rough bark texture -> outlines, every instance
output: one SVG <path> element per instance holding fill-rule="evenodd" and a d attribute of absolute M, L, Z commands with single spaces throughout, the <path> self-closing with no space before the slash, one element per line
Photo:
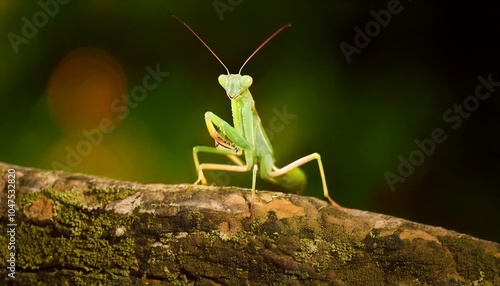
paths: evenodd
<path fill-rule="evenodd" d="M 305 285 L 500 285 L 500 245 L 441 228 L 424 225 L 385 215 L 350 209 L 337 209 L 318 199 L 265 191 L 259 192 L 255 202 L 255 219 L 249 219 L 249 190 L 232 187 L 212 187 L 185 185 L 142 184 L 117 181 L 85 175 L 39 170 L 0 163 L 1 233 L 0 239 L 1 267 L 1 284 L 26 285 Z M 9 241 L 11 235 L 4 235 L 9 229 L 7 195 L 9 169 L 14 169 L 16 178 L 15 279 L 8 277 Z"/>

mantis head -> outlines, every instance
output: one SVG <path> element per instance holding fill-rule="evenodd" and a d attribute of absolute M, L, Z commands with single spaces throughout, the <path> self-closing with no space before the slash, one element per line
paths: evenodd
<path fill-rule="evenodd" d="M 241 76 L 241 72 L 243 68 L 250 59 L 268 42 L 279 33 L 286 28 L 290 27 L 292 24 L 287 24 L 281 27 L 264 41 L 247 59 L 243 64 L 239 70 L 238 74 L 231 74 L 227 68 L 221 60 L 203 40 L 184 22 L 177 17 L 173 15 L 172 16 L 180 22 L 194 34 L 202 43 L 214 56 L 222 65 L 227 71 L 227 75 L 224 74 L 219 76 L 218 80 L 221 86 L 225 89 L 227 94 L 230 99 L 234 99 L 235 98 L 250 87 L 253 81 L 251 77 L 247 75 Z"/>
<path fill-rule="evenodd" d="M 230 99 L 235 99 L 239 95 L 247 90 L 252 84 L 253 80 L 251 76 L 245 75 L 241 76 L 240 74 L 231 74 L 227 75 L 223 74 L 218 77 L 218 81 L 221 86 L 226 90 L 226 93 Z"/>

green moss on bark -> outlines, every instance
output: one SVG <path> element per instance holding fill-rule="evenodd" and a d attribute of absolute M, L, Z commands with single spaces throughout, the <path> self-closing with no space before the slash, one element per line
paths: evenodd
<path fill-rule="evenodd" d="M 35 217 L 31 218 L 30 223 L 24 222 L 19 223 L 17 227 L 17 266 L 19 270 L 31 271 L 36 270 L 48 270 L 58 271 L 62 268 L 74 269 L 76 274 L 68 277 L 74 283 L 82 285 L 90 281 L 104 281 L 116 276 L 126 277 L 133 271 L 138 269 L 138 264 L 135 254 L 135 243 L 134 238 L 129 231 L 134 220 L 134 216 L 117 214 L 100 208 L 90 209 L 83 206 L 83 202 L 88 201 L 102 203 L 125 197 L 132 192 L 117 193 L 116 189 L 102 190 L 95 189 L 90 192 L 84 192 L 80 190 L 61 191 L 48 188 L 36 193 L 30 193 L 21 198 L 21 208 L 27 212 L 36 200 L 44 201 L 51 200 L 52 214 L 51 219 L 39 220 Z M 86 273 L 80 276 L 76 273 Z"/>

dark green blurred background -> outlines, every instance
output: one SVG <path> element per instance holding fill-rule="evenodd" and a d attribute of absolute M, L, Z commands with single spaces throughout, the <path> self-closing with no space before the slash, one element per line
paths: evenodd
<path fill-rule="evenodd" d="M 58 163 L 73 171 L 145 183 L 192 183 L 196 178 L 192 157 L 192 146 L 213 144 L 203 121 L 203 113 L 209 110 L 231 122 L 230 102 L 216 79 L 225 70 L 190 32 L 169 15 L 174 14 L 189 23 L 234 73 L 260 43 L 279 27 L 289 22 L 293 25 L 274 39 L 247 64 L 243 72 L 253 77 L 252 93 L 264 125 L 268 127 L 277 110 L 297 115 L 271 136 L 279 166 L 313 152 L 322 154 L 332 197 L 343 206 L 389 214 L 428 224 L 439 226 L 500 242 L 499 211 L 499 88 L 454 131 L 443 119 L 444 112 L 474 93 L 480 75 L 499 81 L 500 1 L 482 1 L 480 5 L 464 1 L 402 1 L 400 13 L 392 15 L 390 23 L 348 62 L 339 47 L 341 41 L 352 45 L 356 26 L 362 29 L 373 17 L 370 12 L 385 9 L 390 1 L 373 1 L 369 4 L 359 1 L 234 1 L 215 1 L 120 1 L 70 1 L 66 4 L 58 4 L 57 11 L 43 18 L 43 8 L 36 1 L 2 1 L 0 5 L 0 56 L 0 161 L 51 170 Z M 73 166 L 66 161 L 68 148 L 75 150 L 80 142 L 88 140 L 81 131 L 96 128 L 95 123 L 109 115 L 110 89 L 108 80 L 118 87 L 126 85 L 126 94 L 142 83 L 147 67 L 157 67 L 170 75 L 125 114 L 111 113 L 115 128 Z M 399 156 L 407 158 L 416 147 L 414 140 L 429 138 L 434 128 L 442 128 L 448 137 L 404 182 L 398 182 L 392 192 L 384 176 L 387 171 L 398 174 Z M 306 195 L 323 197 L 316 163 L 304 167 L 310 181 Z M 90 58 L 69 69 L 84 80 L 60 68 L 66 56 L 75 51 L 91 51 Z M 12 44 L 13 34 L 23 37 L 24 16 L 31 23 L 42 23 L 34 34 L 21 43 Z M 250 187 L 249 175 L 232 176 L 217 173 L 207 176 L 212 183 L 215 175 L 230 184 Z M 100 61 L 109 69 L 93 74 Z M 225 162 L 222 158 L 204 156 L 201 160 Z M 217 13 L 214 3 L 221 9 L 226 5 L 227 11 Z M 97 64 L 85 65 L 97 59 Z"/>

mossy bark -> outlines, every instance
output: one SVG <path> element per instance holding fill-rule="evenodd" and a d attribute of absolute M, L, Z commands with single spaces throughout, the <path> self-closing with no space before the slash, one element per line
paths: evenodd
<path fill-rule="evenodd" d="M 255 200 L 255 218 L 249 219 L 249 190 L 232 187 L 212 187 L 185 185 L 141 184 L 117 181 L 79 174 L 39 170 L 0 163 L 0 223 L 1 284 L 26 285 L 304 285 L 500 285 L 500 245 L 437 227 L 428 226 L 385 215 L 350 209 L 337 209 L 318 199 L 272 192 L 260 191 Z M 10 238 L 8 222 L 8 169 L 15 170 L 15 278 L 9 277 Z"/>

